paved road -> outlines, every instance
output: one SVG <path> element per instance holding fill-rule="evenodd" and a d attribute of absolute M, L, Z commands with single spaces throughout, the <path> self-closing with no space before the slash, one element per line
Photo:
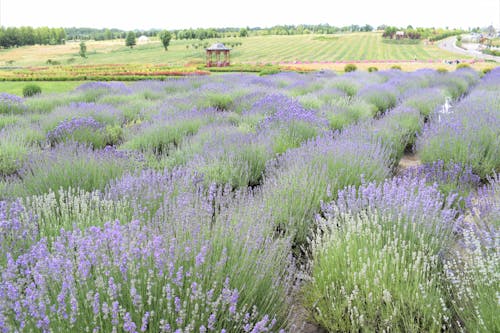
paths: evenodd
<path fill-rule="evenodd" d="M 499 62 L 500 62 L 500 57 L 484 54 L 478 51 L 472 50 L 465 50 L 456 46 L 456 36 L 452 37 L 450 37 L 445 39 L 438 42 L 438 47 L 445 50 L 456 53 L 464 55 L 472 56 L 479 59 L 492 60 Z"/>

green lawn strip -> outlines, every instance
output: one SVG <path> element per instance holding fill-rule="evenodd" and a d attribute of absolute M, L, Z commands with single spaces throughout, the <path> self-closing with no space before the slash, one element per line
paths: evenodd
<path fill-rule="evenodd" d="M 2 81 L 0 84 L 0 92 L 5 93 L 14 94 L 19 96 L 23 96 L 23 89 L 26 85 L 31 84 L 35 84 L 41 87 L 42 91 L 42 94 L 51 93 L 58 93 L 67 92 L 72 90 L 83 83 L 83 81 L 32 81 L 28 82 L 16 81 Z"/>

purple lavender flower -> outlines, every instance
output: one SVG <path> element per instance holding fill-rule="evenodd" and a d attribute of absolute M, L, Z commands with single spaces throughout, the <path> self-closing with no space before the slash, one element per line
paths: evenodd
<path fill-rule="evenodd" d="M 52 144 L 68 140 L 75 131 L 82 131 L 99 132 L 104 130 L 105 126 L 97 121 L 91 117 L 87 117 L 85 118 L 74 118 L 60 122 L 53 130 L 47 133 L 47 140 Z"/>
<path fill-rule="evenodd" d="M 24 104 L 24 100 L 18 96 L 6 93 L 0 93 L 0 114 L 9 114 L 22 113 L 26 111 L 27 109 L 25 105 Z"/>

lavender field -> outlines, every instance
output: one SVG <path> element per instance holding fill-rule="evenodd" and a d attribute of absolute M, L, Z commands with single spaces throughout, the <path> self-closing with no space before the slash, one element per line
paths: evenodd
<path fill-rule="evenodd" d="M 136 82 L 87 82 L 69 93 L 22 98 L 0 93 L 0 332 L 303 332 L 310 323 L 329 332 L 500 332 L 500 285 L 500 70 L 495 69 L 485 75 L 466 68 L 447 73 L 432 70 L 335 73 L 282 73 L 261 77 L 247 73 Z M 420 161 L 416 167 L 402 168 L 400 162 L 407 154 L 415 154 Z"/>

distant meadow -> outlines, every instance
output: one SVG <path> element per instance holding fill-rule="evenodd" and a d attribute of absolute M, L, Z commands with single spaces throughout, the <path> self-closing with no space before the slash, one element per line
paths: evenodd
<path fill-rule="evenodd" d="M 466 67 L 448 72 L 425 69 L 407 73 L 399 70 L 354 71 L 341 75 L 328 71 L 306 73 L 284 72 L 271 75 L 231 74 L 170 78 L 160 81 L 114 82 L 87 82 L 30 97 L 0 92 L 0 332 L 303 332 L 307 324 L 335 332 L 499 332 L 500 266 L 498 252 L 500 244 L 500 70 L 494 69 L 485 74 Z M 417 161 L 416 166 L 403 165 L 410 156 Z"/>

